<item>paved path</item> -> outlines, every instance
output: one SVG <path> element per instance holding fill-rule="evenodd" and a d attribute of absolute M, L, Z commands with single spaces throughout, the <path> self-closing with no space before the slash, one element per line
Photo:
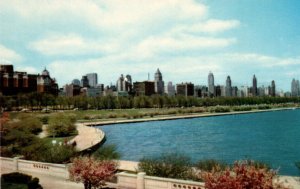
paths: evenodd
<path fill-rule="evenodd" d="M 76 142 L 76 148 L 78 151 L 82 151 L 90 148 L 98 144 L 104 139 L 105 135 L 103 131 L 94 127 L 90 127 L 83 124 L 77 123 L 76 126 L 77 126 L 78 134 L 77 136 L 73 138 L 70 142 L 73 143 L 75 140 Z"/>

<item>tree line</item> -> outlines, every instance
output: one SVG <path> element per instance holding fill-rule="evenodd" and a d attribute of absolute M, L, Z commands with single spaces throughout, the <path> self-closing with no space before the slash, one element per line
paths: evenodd
<path fill-rule="evenodd" d="M 270 104 L 293 103 L 300 103 L 300 97 L 229 97 L 207 98 L 190 97 L 180 96 L 163 96 L 159 95 L 147 96 L 141 96 L 117 97 L 109 95 L 107 96 L 99 96 L 95 97 L 79 96 L 70 97 L 60 96 L 55 96 L 43 93 L 32 93 L 28 94 L 22 94 L 15 96 L 0 96 L 0 108 L 7 111 L 14 110 L 28 109 L 33 110 L 41 110 L 45 108 L 51 108 L 55 110 L 80 109 L 84 110 L 91 109 L 119 109 L 142 108 L 161 108 L 184 107 L 194 107 L 224 105 L 230 106 L 249 105 Z"/>

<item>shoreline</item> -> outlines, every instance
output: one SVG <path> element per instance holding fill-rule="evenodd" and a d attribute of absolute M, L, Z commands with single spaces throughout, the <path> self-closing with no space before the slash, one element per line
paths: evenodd
<path fill-rule="evenodd" d="M 87 126 L 94 126 L 92 127 L 99 126 L 103 126 L 117 124 L 136 123 L 142 122 L 157 121 L 175 120 L 180 119 L 187 119 L 205 117 L 221 116 L 232 115 L 246 114 L 255 113 L 260 113 L 276 111 L 280 111 L 291 110 L 300 109 L 300 107 L 289 107 L 285 108 L 279 108 L 260 110 L 240 111 L 225 112 L 215 113 L 208 113 L 210 112 L 192 114 L 184 115 L 164 115 L 161 117 L 144 118 L 136 119 L 113 120 L 106 121 L 88 122 L 83 122 L 81 123 Z"/>

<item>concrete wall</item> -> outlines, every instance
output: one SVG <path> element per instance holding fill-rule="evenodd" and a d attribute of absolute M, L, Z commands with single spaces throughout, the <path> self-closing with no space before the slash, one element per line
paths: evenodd
<path fill-rule="evenodd" d="M 173 179 L 163 178 L 150 176 L 146 176 L 145 173 L 138 173 L 137 175 L 124 172 L 117 174 L 118 180 L 118 186 L 119 188 L 134 189 L 132 188 L 141 189 L 204 189 L 204 183 L 191 181 Z"/>
<path fill-rule="evenodd" d="M 148 176 L 147 177 L 145 173 L 131 174 L 125 172 L 117 173 L 118 183 L 118 188 L 121 189 L 204 189 L 204 183 L 198 182 L 189 181 L 172 179 L 156 177 Z M 60 178 L 69 179 L 68 165 L 62 164 L 57 164 L 47 163 L 32 161 L 22 160 L 18 158 L 10 158 L 0 157 L 1 170 L 5 169 L 7 171 L 14 171 L 19 172 L 17 171 L 28 173 L 28 174 L 33 173 L 55 176 Z"/>
<path fill-rule="evenodd" d="M 62 164 L 57 164 L 47 163 L 32 161 L 22 160 L 18 158 L 8 158 L 0 157 L 1 165 L 1 169 L 4 169 L 10 171 L 34 173 L 49 175 L 67 179 L 69 178 L 68 165 Z"/>

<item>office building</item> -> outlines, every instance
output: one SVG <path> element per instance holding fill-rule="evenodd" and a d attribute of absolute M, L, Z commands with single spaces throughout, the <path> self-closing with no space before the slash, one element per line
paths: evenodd
<path fill-rule="evenodd" d="M 0 92 L 1 94 L 7 96 L 5 95 L 13 96 L 22 93 L 29 93 L 33 92 L 44 93 L 50 93 L 48 94 L 58 95 L 58 86 L 55 79 L 50 77 L 50 73 L 45 68 L 41 74 L 27 74 L 27 72 L 20 72 L 14 71 L 13 66 L 14 65 L 0 65 Z"/>
<path fill-rule="evenodd" d="M 293 79 L 291 85 L 291 95 L 292 97 L 296 97 L 300 96 L 300 91 L 299 80 Z"/>
<path fill-rule="evenodd" d="M 276 89 L 275 82 L 276 81 L 272 80 L 270 88 L 270 96 L 275 97 L 276 95 Z"/>
<path fill-rule="evenodd" d="M 171 83 L 173 82 L 168 82 L 168 84 L 165 89 L 165 93 L 169 96 L 175 96 L 176 91 L 175 88 L 175 86 Z"/>
<path fill-rule="evenodd" d="M 159 69 L 160 68 L 158 68 L 154 76 L 155 92 L 156 93 L 162 95 L 164 92 L 164 82 L 162 78 L 162 75 Z"/>
<path fill-rule="evenodd" d="M 231 97 L 232 95 L 232 87 L 231 80 L 230 76 L 227 76 L 226 82 L 225 93 L 226 98 L 227 97 Z"/>
<path fill-rule="evenodd" d="M 134 82 L 133 85 L 133 89 L 135 93 L 136 96 L 150 96 L 154 94 L 155 94 L 154 86 L 154 82 L 150 81 L 146 81 L 142 82 Z"/>
<path fill-rule="evenodd" d="M 122 76 L 124 75 L 122 73 L 121 75 L 117 81 L 116 85 L 118 93 L 119 92 L 131 92 L 132 90 L 132 80 L 130 75 L 126 75 L 126 77 Z"/>
<path fill-rule="evenodd" d="M 55 79 L 50 77 L 50 75 L 49 71 L 45 68 L 41 74 L 42 75 L 38 75 L 37 80 L 37 92 L 40 93 L 47 93 L 52 94 L 56 96 L 58 95 L 58 86 Z"/>
<path fill-rule="evenodd" d="M 212 72 L 209 72 L 208 79 L 208 93 L 209 97 L 214 97 L 215 95 L 215 91 L 214 80 L 214 76 Z"/>
<path fill-rule="evenodd" d="M 97 73 L 90 73 L 86 74 L 88 81 L 88 85 L 93 88 L 95 88 L 97 86 L 98 82 L 98 78 Z"/>
<path fill-rule="evenodd" d="M 257 91 L 257 79 L 255 75 L 253 76 L 252 85 L 252 91 L 251 89 L 252 96 L 257 96 L 258 92 Z"/>
<path fill-rule="evenodd" d="M 85 74 L 83 77 L 82 75 L 81 83 L 81 87 L 89 87 L 89 81 L 87 76 Z"/>
<path fill-rule="evenodd" d="M 194 84 L 190 83 L 180 83 L 182 84 L 177 84 L 176 87 L 177 95 L 188 96 L 194 96 Z"/>

